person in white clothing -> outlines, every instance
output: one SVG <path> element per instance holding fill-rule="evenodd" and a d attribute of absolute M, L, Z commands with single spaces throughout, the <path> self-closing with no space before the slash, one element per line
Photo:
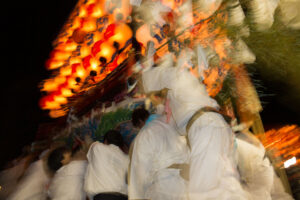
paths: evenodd
<path fill-rule="evenodd" d="M 280 180 L 276 174 L 274 169 L 269 159 L 266 154 L 266 150 L 260 141 L 249 131 L 246 122 L 234 127 L 234 129 L 238 127 L 236 135 L 236 139 L 238 156 L 238 167 L 242 182 L 245 189 L 251 195 L 252 199 L 277 200 L 283 199 L 290 200 L 294 199 L 290 195 L 285 192 L 282 184 Z M 238 129 L 242 129 L 241 131 Z"/>
<path fill-rule="evenodd" d="M 179 66 L 174 67 L 172 55 L 167 54 L 162 62 L 156 67 L 150 67 L 142 72 L 142 76 L 143 88 L 146 93 L 168 89 L 167 98 L 169 101 L 170 108 L 177 127 L 182 135 L 187 135 L 191 150 L 190 164 L 189 189 L 189 196 L 190 200 L 208 199 L 231 200 L 238 200 L 249 199 L 248 194 L 243 190 L 239 180 L 239 176 L 234 159 L 235 155 L 234 140 L 234 135 L 230 127 L 219 113 L 215 112 L 207 112 L 201 109 L 209 108 L 216 111 L 219 107 L 216 101 L 209 97 L 203 84 L 199 82 L 197 78 L 193 76 L 187 71 Z"/>
<path fill-rule="evenodd" d="M 63 165 L 68 163 L 70 159 L 71 153 L 69 150 L 63 147 L 61 147 L 49 152 L 49 155 L 45 156 L 44 159 L 41 159 L 31 164 L 26 172 L 24 178 L 20 182 L 17 187 L 15 192 L 7 198 L 10 200 L 47 200 L 47 192 L 50 180 L 55 172 Z"/>
<path fill-rule="evenodd" d="M 104 143 L 96 142 L 92 143 L 87 154 L 88 165 L 85 177 L 84 189 L 90 199 L 104 199 L 108 196 L 112 196 L 111 199 L 112 199 L 116 196 L 120 196 L 120 199 L 127 199 L 127 185 L 126 181 L 129 162 L 129 157 L 121 149 L 124 144 L 121 134 L 118 131 L 112 130 L 105 134 Z M 106 198 L 110 200 L 110 197 Z"/>
<path fill-rule="evenodd" d="M 72 157 L 71 162 L 66 165 L 62 166 L 55 174 L 51 182 L 48 192 L 49 197 L 53 200 L 86 200 L 86 195 L 83 189 L 84 179 L 85 174 L 87 165 L 86 154 L 83 150 L 78 150 Z"/>
<path fill-rule="evenodd" d="M 145 121 L 144 126 L 140 131 L 134 141 L 133 150 L 131 160 L 129 178 L 129 199 L 133 200 L 140 199 L 163 200 L 183 200 L 187 199 L 186 187 L 187 183 L 183 175 L 183 171 L 189 160 L 189 153 L 185 138 L 177 133 L 174 122 L 166 123 L 166 116 L 160 116 L 157 118 L 152 118 L 150 117 Z"/>

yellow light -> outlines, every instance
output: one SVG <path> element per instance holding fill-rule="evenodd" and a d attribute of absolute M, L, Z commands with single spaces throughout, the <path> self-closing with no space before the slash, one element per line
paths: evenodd
<path fill-rule="evenodd" d="M 42 109 L 50 109 L 48 110 L 56 109 L 60 109 L 61 108 L 59 103 L 54 101 L 50 102 L 46 102 L 46 104 L 44 108 Z"/>
<path fill-rule="evenodd" d="M 51 80 L 48 80 L 48 81 L 44 83 L 42 91 L 48 91 L 49 92 L 53 91 L 57 89 L 57 84 Z"/>
<path fill-rule="evenodd" d="M 82 60 L 78 57 L 72 57 L 69 62 L 70 65 L 78 63 L 82 62 L 80 61 Z"/>
<path fill-rule="evenodd" d="M 76 73 L 78 77 L 82 78 L 82 76 L 83 78 L 85 74 L 85 70 L 80 68 L 81 69 L 78 69 Z"/>
<path fill-rule="evenodd" d="M 60 104 L 66 104 L 67 103 L 67 99 L 65 97 L 61 96 L 54 96 L 54 101 L 59 103 Z"/>
<path fill-rule="evenodd" d="M 57 76 L 54 81 L 56 84 L 57 82 L 57 85 L 64 83 L 66 81 L 66 77 L 62 76 Z"/>
<path fill-rule="evenodd" d="M 71 97 L 73 94 L 70 89 L 64 88 L 61 90 L 62 96 L 67 97 Z"/>
<path fill-rule="evenodd" d="M 65 51 L 72 51 L 76 50 L 77 46 L 78 45 L 74 42 L 70 42 L 70 43 L 65 44 Z"/>
<path fill-rule="evenodd" d="M 64 67 L 60 69 L 60 74 L 63 76 L 67 76 L 71 75 L 72 71 L 71 67 L 67 66 L 68 67 Z"/>
<path fill-rule="evenodd" d="M 82 58 L 87 56 L 90 55 L 91 51 L 90 47 L 86 46 L 82 46 L 80 51 L 80 55 Z"/>

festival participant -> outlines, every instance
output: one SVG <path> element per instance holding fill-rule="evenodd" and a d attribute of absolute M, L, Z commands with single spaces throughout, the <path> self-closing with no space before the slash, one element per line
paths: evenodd
<path fill-rule="evenodd" d="M 239 177 L 234 160 L 234 135 L 231 128 L 217 111 L 218 105 L 207 93 L 204 85 L 199 82 L 197 78 L 191 75 L 188 71 L 184 70 L 179 66 L 174 67 L 173 62 L 173 58 L 171 54 L 167 54 L 162 61 L 157 67 L 150 67 L 142 72 L 142 78 L 144 90 L 147 93 L 164 89 L 168 90 L 167 96 L 172 115 L 179 130 L 182 135 L 187 135 L 191 150 L 189 188 L 189 198 L 192 200 L 206 199 L 233 200 L 241 200 L 249 198 L 247 193 L 243 190 L 239 181 Z"/>
<path fill-rule="evenodd" d="M 126 177 L 128 169 L 129 161 L 129 157 L 122 150 L 124 143 L 121 135 L 118 131 L 112 130 L 106 133 L 104 139 L 104 143 L 96 142 L 92 143 L 87 154 L 88 165 L 85 177 L 84 189 L 90 199 L 95 199 L 99 200 L 104 199 L 127 199 L 127 190 Z"/>
<path fill-rule="evenodd" d="M 45 200 L 47 197 L 47 188 L 50 180 L 54 173 L 63 165 L 68 163 L 71 155 L 71 153 L 67 148 L 61 147 L 50 151 L 49 155 L 31 164 L 28 169 L 24 177 L 20 182 L 15 191 L 8 199 L 11 200 Z"/>
<path fill-rule="evenodd" d="M 79 151 L 73 153 L 71 160 L 71 162 L 66 165 L 62 166 L 55 174 L 51 182 L 48 193 L 49 197 L 53 200 L 86 200 L 86 195 L 83 188 L 85 172 L 86 172 L 87 161 L 86 160 L 86 152 L 80 149 Z"/>
<path fill-rule="evenodd" d="M 289 200 L 293 199 L 290 195 L 285 192 L 282 184 L 280 180 L 276 174 L 272 165 L 266 155 L 266 150 L 262 144 L 248 129 L 252 123 L 247 123 L 243 123 L 239 125 L 234 126 L 233 130 L 237 131 L 236 134 L 237 149 L 238 155 L 238 167 L 243 185 L 246 191 L 248 191 L 252 198 L 252 199 L 277 200 L 284 199 Z"/>
<path fill-rule="evenodd" d="M 186 180 L 182 177 L 180 175 L 184 176 L 184 168 L 189 167 L 184 163 L 187 163 L 189 154 L 187 146 L 183 136 L 181 136 L 176 132 L 174 122 L 166 123 L 166 116 L 161 116 L 157 118 L 150 119 L 148 118 L 144 118 L 144 115 L 140 115 L 135 118 L 133 114 L 133 120 L 139 122 L 134 124 L 140 125 L 144 125 L 138 134 L 134 141 L 130 167 L 129 180 L 129 199 L 138 199 L 173 200 L 182 200 L 187 199 L 186 188 Z M 149 113 L 144 109 L 138 109 L 139 113 Z M 134 111 L 135 114 L 138 111 Z"/>

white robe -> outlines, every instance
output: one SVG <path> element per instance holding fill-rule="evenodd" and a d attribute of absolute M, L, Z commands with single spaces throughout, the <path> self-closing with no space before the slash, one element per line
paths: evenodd
<path fill-rule="evenodd" d="M 47 187 L 50 179 L 48 177 L 46 173 L 45 173 L 43 160 L 38 160 L 29 166 L 28 170 L 26 172 L 25 176 L 18 185 L 15 192 L 7 199 L 9 200 L 45 200 L 47 197 Z"/>
<path fill-rule="evenodd" d="M 271 191 L 273 183 L 273 172 L 274 174 L 273 168 L 267 157 L 264 157 L 265 151 L 245 141 L 241 140 L 237 138 L 236 140 L 237 144 L 238 160 L 238 166 L 240 173 L 241 179 L 244 183 L 244 187 L 247 192 L 251 195 L 253 200 L 260 199 L 267 200 L 271 200 Z"/>
<path fill-rule="evenodd" d="M 206 113 L 194 122 L 189 131 L 188 135 L 191 148 L 190 173 L 189 196 L 191 200 L 207 199 L 232 200 L 237 200 L 248 199 L 247 195 L 240 185 L 238 173 L 234 161 L 234 149 L 233 142 L 234 136 L 232 130 L 222 117 L 222 116 L 216 113 Z M 189 120 L 196 111 L 205 106 L 218 107 L 216 101 L 209 97 L 203 84 L 199 83 L 199 81 L 187 71 L 172 66 L 172 57 L 168 57 L 160 66 L 144 71 L 142 76 L 145 93 L 160 90 L 165 88 L 169 89 L 167 98 L 169 99 L 173 117 L 181 133 L 186 134 L 185 128 Z"/>
<path fill-rule="evenodd" d="M 180 169 L 167 168 L 173 164 L 180 164 L 188 162 L 189 152 L 186 144 L 185 137 L 179 135 L 176 131 L 173 126 L 164 122 L 166 120 L 162 117 L 159 117 L 143 127 L 135 139 L 133 149 L 130 168 L 129 187 L 129 199 L 140 199 L 163 200 L 186 200 L 186 182 L 180 175 Z"/>
<path fill-rule="evenodd" d="M 86 195 L 83 189 L 84 179 L 85 173 L 86 171 L 87 161 L 83 160 L 76 160 L 72 161 L 68 164 L 60 168 L 56 173 L 51 182 L 49 190 L 49 196 L 50 196 L 52 200 L 86 200 Z"/>
<path fill-rule="evenodd" d="M 87 154 L 88 164 L 86 173 L 85 178 L 84 188 L 89 197 L 93 197 L 95 195 L 99 193 L 108 192 L 116 192 L 124 194 L 127 194 L 127 190 L 126 177 L 128 169 L 129 163 L 129 157 L 124 153 L 120 150 L 120 148 L 112 144 L 108 145 L 98 142 L 94 142 L 91 146 Z"/>
<path fill-rule="evenodd" d="M 265 157 L 265 150 L 263 146 L 259 141 L 260 140 L 250 137 L 249 138 L 249 134 L 239 133 L 236 140 L 237 141 L 238 165 L 242 181 L 245 183 L 244 187 L 251 195 L 253 200 L 259 199 L 270 200 L 292 200 L 293 198 L 287 193 L 285 191 L 281 181 L 276 174 L 272 165 L 267 157 Z"/>

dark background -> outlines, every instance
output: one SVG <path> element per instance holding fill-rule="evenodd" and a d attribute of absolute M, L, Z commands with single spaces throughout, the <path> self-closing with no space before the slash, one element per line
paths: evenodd
<path fill-rule="evenodd" d="M 5 163 L 19 155 L 23 146 L 32 142 L 35 136 L 39 123 L 47 122 L 51 121 L 45 112 L 41 111 L 38 106 L 38 102 L 40 95 L 38 84 L 44 79 L 49 77 L 50 73 L 45 70 L 44 64 L 52 48 L 51 43 L 56 37 L 78 0 L 41 0 L 39 1 L 11 1 L 1 6 L 0 30 L 1 34 L 1 54 L 1 111 L 1 116 L 0 165 L 1 169 Z M 299 114 L 293 111 L 293 107 L 300 107 L 298 102 L 294 102 L 294 106 L 286 102 L 281 99 L 289 99 L 288 88 L 283 84 L 285 80 L 277 81 L 271 81 L 263 74 L 257 71 L 253 74 L 253 78 L 260 80 L 260 84 L 265 87 L 260 89 L 263 93 L 273 95 L 262 98 L 264 109 L 262 116 L 266 129 L 279 124 L 286 124 L 299 123 Z"/>

